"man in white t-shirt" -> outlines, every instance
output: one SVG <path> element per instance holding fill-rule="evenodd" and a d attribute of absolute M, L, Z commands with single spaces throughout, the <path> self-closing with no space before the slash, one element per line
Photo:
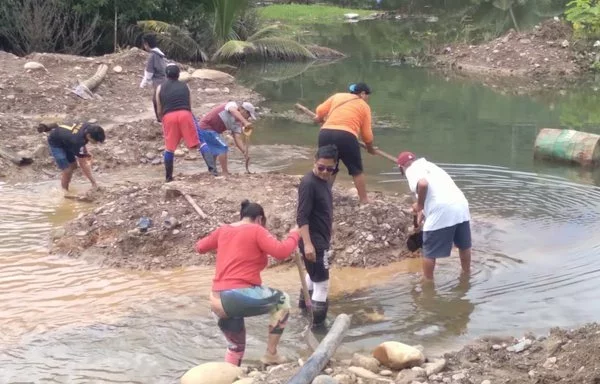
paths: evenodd
<path fill-rule="evenodd" d="M 411 191 L 417 195 L 417 202 L 413 205 L 413 209 L 418 218 L 417 222 L 420 227 L 424 220 L 423 231 L 423 274 L 426 279 L 433 279 L 433 274 L 437 258 L 450 256 L 453 243 L 458 248 L 463 273 L 470 274 L 471 254 L 471 242 L 470 215 L 468 201 L 449 175 L 441 168 L 423 158 L 418 159 L 412 152 L 403 152 L 398 156 L 397 163 L 401 171 L 406 176 Z"/>

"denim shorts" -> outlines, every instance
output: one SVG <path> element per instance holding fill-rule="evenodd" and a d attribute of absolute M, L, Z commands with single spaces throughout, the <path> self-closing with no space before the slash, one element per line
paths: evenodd
<path fill-rule="evenodd" d="M 470 222 L 466 221 L 452 226 L 432 231 L 423 231 L 423 256 L 430 259 L 441 258 L 450 256 L 453 244 L 454 244 L 460 249 L 471 249 L 471 237 Z"/>
<path fill-rule="evenodd" d="M 209 150 L 212 155 L 216 156 L 227 153 L 229 149 L 227 144 L 223 140 L 222 136 L 218 133 L 211 130 L 197 129 L 198 134 L 200 141 L 206 144 Z"/>
<path fill-rule="evenodd" d="M 50 145 L 50 152 L 54 159 L 59 169 L 64 170 L 70 166 L 70 165 L 76 161 L 75 156 L 69 153 L 62 148 Z"/>

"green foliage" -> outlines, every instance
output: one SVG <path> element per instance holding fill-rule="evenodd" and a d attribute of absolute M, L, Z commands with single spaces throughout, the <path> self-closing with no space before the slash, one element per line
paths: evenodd
<path fill-rule="evenodd" d="M 215 37 L 220 44 L 230 40 L 239 39 L 233 28 L 238 17 L 247 7 L 247 0 L 213 0 L 215 18 L 214 29 Z"/>
<path fill-rule="evenodd" d="M 265 60 L 272 59 L 291 61 L 300 60 L 315 60 L 314 56 L 306 47 L 295 41 L 279 36 L 282 29 L 279 25 L 270 25 L 256 32 L 245 41 L 235 40 L 230 40 L 220 47 L 213 57 L 214 61 L 248 60 L 259 59 Z"/>
<path fill-rule="evenodd" d="M 587 38 L 596 38 L 600 37 L 600 5 L 598 0 L 573 0 L 567 4 L 567 9 L 565 12 L 566 19 L 573 24 L 574 31 L 577 36 Z"/>
<path fill-rule="evenodd" d="M 362 16 L 370 15 L 373 12 L 369 10 L 353 9 L 346 9 L 332 6 L 320 5 L 284 4 L 278 4 L 265 7 L 259 9 L 259 14 L 267 21 L 278 21 L 290 25 L 300 25 L 304 26 L 312 24 L 323 24 L 340 23 L 345 21 L 344 14 L 349 13 L 356 13 Z"/>
<path fill-rule="evenodd" d="M 154 32 L 159 40 L 159 44 L 164 53 L 170 58 L 177 59 L 181 59 L 193 61 L 207 61 L 207 56 L 197 42 L 192 38 L 187 30 L 161 21 L 153 20 L 142 20 L 137 22 L 137 27 L 143 32 Z"/>

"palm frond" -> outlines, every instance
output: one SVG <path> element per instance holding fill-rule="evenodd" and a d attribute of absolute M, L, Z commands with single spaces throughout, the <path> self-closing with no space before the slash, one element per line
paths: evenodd
<path fill-rule="evenodd" d="M 245 9 L 247 5 L 247 0 L 213 0 L 215 16 L 214 32 L 218 40 L 222 42 L 236 38 L 235 32 L 233 31 L 233 27 L 239 13 Z"/>
<path fill-rule="evenodd" d="M 278 24 L 274 24 L 265 27 L 257 31 L 252 35 L 248 37 L 247 41 L 254 41 L 265 38 L 272 37 L 276 37 L 281 36 L 284 29 L 283 25 Z"/>
<path fill-rule="evenodd" d="M 230 40 L 220 47 L 218 51 L 213 55 L 212 60 L 215 61 L 223 61 L 238 60 L 245 56 L 253 53 L 256 49 L 253 43 L 244 41 L 236 40 Z"/>
<path fill-rule="evenodd" d="M 137 22 L 137 26 L 143 31 L 156 33 L 159 44 L 164 53 L 169 57 L 191 60 L 199 60 L 206 61 L 209 59 L 198 43 L 192 38 L 187 30 L 171 24 L 157 20 L 142 20 Z"/>
<path fill-rule="evenodd" d="M 253 44 L 256 48 L 258 54 L 264 58 L 276 58 L 286 60 L 305 60 L 309 59 L 313 60 L 317 58 L 304 46 L 292 40 L 278 37 L 269 37 L 253 41 Z"/>

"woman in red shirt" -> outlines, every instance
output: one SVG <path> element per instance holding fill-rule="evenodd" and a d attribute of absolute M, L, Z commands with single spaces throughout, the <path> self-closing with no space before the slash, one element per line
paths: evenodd
<path fill-rule="evenodd" d="M 270 313 L 269 333 L 266 353 L 260 360 L 265 364 L 283 364 L 286 358 L 277 354 L 277 346 L 289 317 L 290 302 L 288 294 L 262 285 L 260 273 L 268 265 L 268 255 L 281 260 L 288 258 L 297 247 L 299 236 L 297 227 L 293 228 L 286 239 L 280 242 L 265 229 L 266 219 L 262 205 L 244 200 L 241 205 L 240 221 L 232 224 L 224 224 L 196 243 L 196 250 L 201 254 L 217 249 L 215 276 L 210 297 L 211 309 L 219 318 L 218 325 L 229 343 L 224 361 L 240 366 L 245 351 L 246 335 L 244 318 Z"/>

